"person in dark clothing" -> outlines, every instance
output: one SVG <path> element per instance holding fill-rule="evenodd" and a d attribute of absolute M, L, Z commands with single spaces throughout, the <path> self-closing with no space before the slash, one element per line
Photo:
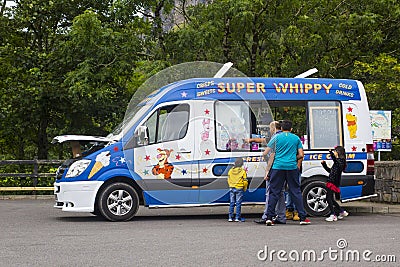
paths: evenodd
<path fill-rule="evenodd" d="M 329 150 L 330 155 L 333 161 L 333 164 L 331 168 L 328 167 L 325 161 L 320 162 L 324 168 L 329 174 L 326 185 L 327 189 L 327 195 L 326 197 L 330 211 L 330 216 L 325 220 L 330 222 L 335 221 L 344 217 L 348 216 L 348 212 L 342 209 L 335 199 L 335 193 L 340 193 L 340 186 L 342 173 L 346 167 L 346 156 L 344 147 L 338 146 L 333 150 Z"/>
<path fill-rule="evenodd" d="M 307 225 L 311 223 L 307 217 L 306 219 L 307 214 L 304 209 L 299 178 L 299 171 L 301 164 L 301 160 L 304 156 L 302 144 L 299 137 L 291 133 L 292 129 L 292 121 L 285 120 L 281 122 L 282 133 L 275 135 L 269 142 L 263 153 L 263 156 L 267 155 L 273 148 L 275 152 L 275 156 L 270 173 L 270 192 L 267 211 L 266 225 L 270 226 L 274 225 L 273 218 L 276 214 L 275 209 L 277 203 L 279 199 L 285 183 L 287 183 L 294 197 L 294 201 L 300 217 L 300 225 Z"/>

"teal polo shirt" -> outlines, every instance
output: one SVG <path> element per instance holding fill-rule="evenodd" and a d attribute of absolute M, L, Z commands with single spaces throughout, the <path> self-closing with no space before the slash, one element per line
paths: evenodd
<path fill-rule="evenodd" d="M 300 138 L 296 135 L 289 132 L 282 132 L 275 135 L 269 142 L 267 146 L 271 148 L 275 152 L 275 156 L 273 164 L 271 169 L 288 170 L 293 170 L 297 168 L 297 157 L 298 149 L 303 148 Z"/>

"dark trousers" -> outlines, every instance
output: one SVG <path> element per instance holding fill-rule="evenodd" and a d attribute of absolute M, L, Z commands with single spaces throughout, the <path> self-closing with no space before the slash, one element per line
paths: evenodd
<path fill-rule="evenodd" d="M 293 197 L 292 201 L 293 201 L 296 207 L 299 214 L 300 219 L 303 220 L 306 218 L 306 213 L 304 209 L 301 190 L 300 186 L 299 175 L 299 169 L 289 170 L 284 170 L 272 169 L 270 173 L 270 193 L 267 212 L 267 219 L 270 220 L 275 216 L 275 208 L 280 196 L 280 194 L 286 181 L 289 187 L 289 191 L 291 192 Z"/>
<path fill-rule="evenodd" d="M 336 202 L 335 197 L 335 192 L 328 188 L 327 189 L 327 194 L 326 198 L 328 205 L 329 208 L 331 212 L 330 214 L 338 215 L 341 211 L 341 209 L 340 205 Z"/>

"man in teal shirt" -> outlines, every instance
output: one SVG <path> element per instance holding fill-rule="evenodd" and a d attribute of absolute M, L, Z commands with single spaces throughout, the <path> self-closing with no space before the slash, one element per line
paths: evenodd
<path fill-rule="evenodd" d="M 268 204 L 266 224 L 270 226 L 273 222 L 272 218 L 275 217 L 275 208 L 276 204 L 279 199 L 281 192 L 286 181 L 294 198 L 293 200 L 300 216 L 300 224 L 303 225 L 310 224 L 309 218 L 307 219 L 302 200 L 302 196 L 299 179 L 299 171 L 304 153 L 301 141 L 299 137 L 291 133 L 292 127 L 292 121 L 285 120 L 281 122 L 282 133 L 274 136 L 269 142 L 263 154 L 266 155 L 271 149 L 275 150 L 275 157 L 270 174 L 270 194 Z"/>

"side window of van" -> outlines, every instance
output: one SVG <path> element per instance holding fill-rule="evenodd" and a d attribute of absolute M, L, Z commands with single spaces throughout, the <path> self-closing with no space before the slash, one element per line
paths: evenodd
<path fill-rule="evenodd" d="M 190 108 L 189 104 L 181 104 L 179 105 L 171 105 L 160 108 L 154 112 L 144 124 L 147 127 L 148 131 L 149 144 L 159 143 L 164 142 L 182 139 L 186 135 L 188 124 Z"/>
<path fill-rule="evenodd" d="M 250 150 L 250 145 L 243 140 L 250 137 L 251 126 L 250 119 L 250 109 L 248 103 L 241 101 L 217 101 L 215 104 L 216 135 L 217 149 L 220 151 L 228 151 L 243 150 L 247 151 Z"/>

